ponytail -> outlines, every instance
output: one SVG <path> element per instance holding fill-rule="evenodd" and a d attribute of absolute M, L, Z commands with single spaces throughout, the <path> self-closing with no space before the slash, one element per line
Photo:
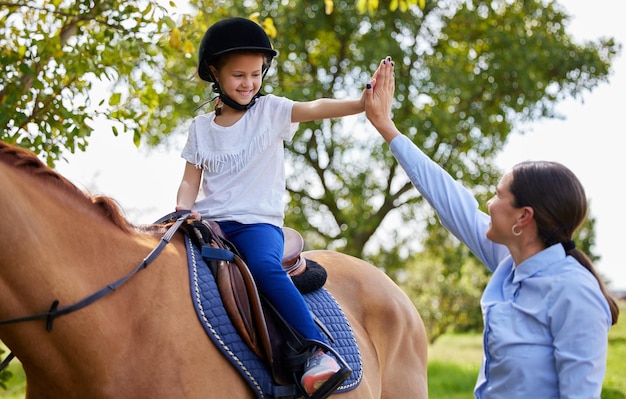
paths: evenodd
<path fill-rule="evenodd" d="M 589 257 L 585 253 L 575 247 L 568 250 L 566 249 L 567 254 L 572 256 L 594 276 L 598 282 L 600 288 L 602 293 L 608 302 L 612 318 L 612 325 L 614 325 L 618 322 L 619 312 L 619 308 L 616 299 L 609 293 L 607 288 L 602 279 L 595 269 Z"/>

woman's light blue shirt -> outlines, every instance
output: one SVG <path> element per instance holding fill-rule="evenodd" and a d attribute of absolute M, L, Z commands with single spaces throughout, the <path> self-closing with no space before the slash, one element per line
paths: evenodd
<path fill-rule="evenodd" d="M 592 274 L 565 252 L 560 244 L 549 247 L 521 263 L 516 267 L 506 247 L 492 242 L 485 237 L 491 218 L 480 210 L 474 197 L 405 136 L 397 136 L 390 144 L 391 150 L 417 189 L 436 211 L 443 225 L 469 248 L 493 273 L 481 299 L 484 327 L 484 355 L 474 394 L 477 399 L 505 398 L 509 399 L 520 398 L 545 399 L 558 398 L 599 399 L 606 367 L 607 338 L 612 319 L 608 304 Z"/>

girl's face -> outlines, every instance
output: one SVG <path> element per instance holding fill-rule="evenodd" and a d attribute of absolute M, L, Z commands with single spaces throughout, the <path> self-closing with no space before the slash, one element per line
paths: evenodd
<path fill-rule="evenodd" d="M 513 225 L 515 224 L 520 213 L 520 209 L 513 206 L 515 199 L 513 195 L 509 190 L 509 186 L 512 180 L 512 173 L 509 172 L 502 177 L 496 188 L 496 194 L 487 202 L 488 212 L 491 217 L 491 221 L 490 226 L 486 234 L 487 238 L 496 243 L 503 244 L 507 244 L 514 236 L 512 230 Z"/>
<path fill-rule="evenodd" d="M 254 53 L 236 53 L 226 56 L 223 64 L 217 69 L 211 66 L 212 71 L 217 81 L 220 85 L 222 92 L 239 104 L 246 105 L 250 102 L 255 94 L 260 90 L 263 76 L 263 66 L 265 59 L 264 54 Z"/>

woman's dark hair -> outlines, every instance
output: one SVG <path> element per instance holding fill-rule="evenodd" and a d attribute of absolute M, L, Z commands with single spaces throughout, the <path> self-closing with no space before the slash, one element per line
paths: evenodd
<path fill-rule="evenodd" d="M 601 291 L 608 301 L 611 312 L 613 325 L 617 323 L 619 311 L 616 301 L 609 293 L 602 279 L 595 269 L 591 260 L 585 253 L 571 245 L 574 233 L 587 217 L 588 207 L 585 191 L 579 180 L 572 171 L 560 163 L 544 161 L 529 161 L 516 164 L 512 170 L 512 181 L 509 188 L 515 199 L 513 206 L 518 207 L 530 206 L 533 210 L 539 237 L 546 247 L 559 243 L 563 245 L 567 253 L 572 256 L 591 273 L 598 281 Z"/>

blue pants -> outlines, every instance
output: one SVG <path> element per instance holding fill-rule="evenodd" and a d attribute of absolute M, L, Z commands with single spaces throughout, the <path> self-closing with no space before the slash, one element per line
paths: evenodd
<path fill-rule="evenodd" d="M 218 222 L 227 239 L 237 248 L 247 265 L 257 284 L 260 294 L 269 300 L 287 322 L 306 339 L 312 339 L 328 343 L 327 339 L 322 334 L 313 320 L 308 306 L 288 275 L 284 270 L 281 263 L 284 249 L 284 236 L 281 228 L 270 224 L 242 224 L 237 222 L 227 221 L 225 222 Z"/>

